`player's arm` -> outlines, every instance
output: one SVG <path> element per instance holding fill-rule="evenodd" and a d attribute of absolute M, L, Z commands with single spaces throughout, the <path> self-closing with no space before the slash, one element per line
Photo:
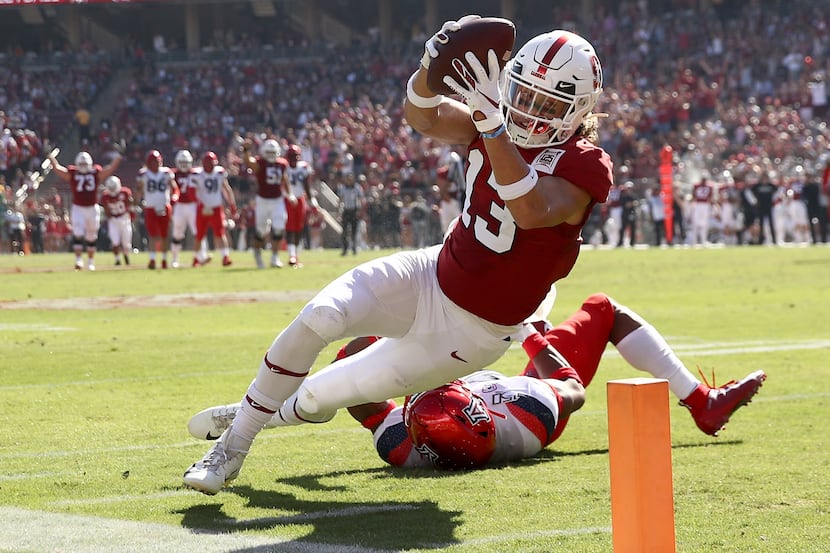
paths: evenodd
<path fill-rule="evenodd" d="M 408 124 L 422 134 L 440 140 L 449 144 L 469 144 L 477 137 L 478 133 L 471 120 L 469 108 L 464 104 L 446 96 L 436 95 L 427 87 L 426 80 L 427 71 L 423 66 L 419 66 L 418 70 L 414 73 L 407 85 L 407 93 L 404 105 L 404 113 Z M 432 103 L 436 103 L 435 107 L 428 107 Z"/>
<path fill-rule="evenodd" d="M 70 174 L 68 169 L 59 162 L 54 154 L 50 153 L 48 159 L 51 164 L 52 168 L 56 175 L 63 180 L 68 182 L 70 178 Z"/>
<path fill-rule="evenodd" d="M 170 188 L 171 204 L 177 203 L 181 195 L 181 191 L 176 180 L 174 171 L 169 171 L 168 174 L 169 184 Z"/>
<path fill-rule="evenodd" d="M 223 193 L 224 199 L 226 203 L 230 208 L 231 214 L 235 217 L 237 213 L 238 209 L 236 200 L 235 195 L 227 177 L 225 177 L 223 181 Z"/>
<path fill-rule="evenodd" d="M 573 374 L 567 375 L 563 375 L 559 378 L 547 378 L 542 380 L 550 387 L 555 390 L 561 400 L 559 418 L 562 419 L 581 408 L 585 402 L 585 389 L 574 369 L 570 368 Z"/>
<path fill-rule="evenodd" d="M 113 175 L 119 166 L 122 160 L 122 156 L 120 153 L 116 153 L 112 161 L 105 167 L 101 171 L 99 175 L 102 182 L 109 177 Z"/>
<path fill-rule="evenodd" d="M 140 204 L 144 198 L 144 181 L 143 176 L 139 174 L 136 179 L 134 189 L 135 187 L 134 199 L 136 204 Z"/>
<path fill-rule="evenodd" d="M 253 143 L 251 139 L 247 139 L 243 142 L 241 158 L 243 162 L 247 169 L 248 169 L 255 173 L 259 171 L 259 165 L 256 159 L 251 152 Z"/>
<path fill-rule="evenodd" d="M 408 124 L 420 133 L 451 144 L 469 145 L 477 136 L 478 132 L 470 117 L 470 109 L 463 103 L 431 91 L 427 85 L 427 70 L 432 59 L 438 56 L 437 48 L 438 44 L 446 41 L 446 35 L 459 29 L 465 19 L 480 17 L 470 15 L 458 21 L 446 21 L 440 30 L 426 41 L 425 50 L 418 68 L 408 81 L 404 112 Z"/>
<path fill-rule="evenodd" d="M 281 160 L 282 168 L 283 169 L 280 182 L 280 186 L 282 191 L 283 196 L 288 199 L 291 204 L 297 204 L 297 199 L 292 190 L 288 178 L 288 166 L 287 161 Z"/>

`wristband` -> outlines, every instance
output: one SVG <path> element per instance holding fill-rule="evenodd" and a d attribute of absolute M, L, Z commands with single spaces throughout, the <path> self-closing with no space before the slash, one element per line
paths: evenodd
<path fill-rule="evenodd" d="M 361 421 L 361 425 L 371 431 L 373 431 L 382 423 L 392 410 L 396 409 L 396 403 L 392 400 L 388 400 L 386 406 L 383 411 L 367 417 Z"/>
<path fill-rule="evenodd" d="M 496 187 L 496 191 L 501 199 L 506 201 L 515 199 L 525 195 L 531 191 L 536 186 L 538 179 L 538 173 L 533 167 L 529 167 L 529 171 L 527 175 L 518 181 L 508 185 L 500 185 Z"/>
<path fill-rule="evenodd" d="M 414 90 L 413 84 L 416 77 L 416 73 L 413 73 L 407 83 L 407 98 L 410 103 L 419 108 L 426 109 L 435 108 L 441 103 L 444 98 L 442 95 L 438 95 L 431 97 L 426 97 L 418 95 Z"/>
<path fill-rule="evenodd" d="M 534 359 L 538 353 L 547 348 L 549 342 L 539 333 L 533 333 L 522 342 L 522 347 L 526 352 L 530 360 Z"/>
<path fill-rule="evenodd" d="M 485 132 L 481 133 L 481 137 L 488 139 L 493 139 L 497 137 L 506 132 L 506 127 L 503 123 L 500 126 L 491 132 L 487 133 Z"/>

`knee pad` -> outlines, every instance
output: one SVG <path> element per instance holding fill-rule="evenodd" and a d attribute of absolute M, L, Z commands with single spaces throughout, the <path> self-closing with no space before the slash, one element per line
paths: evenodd
<path fill-rule="evenodd" d="M 173 237 L 172 239 L 171 237 L 171 243 L 174 245 L 182 245 L 184 238 L 178 238 Z"/>
<path fill-rule="evenodd" d="M 326 305 L 308 306 L 302 311 L 300 318 L 303 323 L 323 340 L 327 343 L 329 343 L 342 337 L 346 330 L 346 323 L 345 316 L 334 307 Z"/>
<path fill-rule="evenodd" d="M 87 248 L 95 248 L 97 245 L 97 240 L 86 240 L 85 244 Z"/>
<path fill-rule="evenodd" d="M 83 247 L 84 243 L 84 239 L 81 237 L 73 236 L 72 241 L 73 248 L 74 247 Z"/>
<path fill-rule="evenodd" d="M 272 241 L 277 242 L 282 240 L 283 236 L 283 234 L 281 233 L 272 233 L 271 236 Z"/>

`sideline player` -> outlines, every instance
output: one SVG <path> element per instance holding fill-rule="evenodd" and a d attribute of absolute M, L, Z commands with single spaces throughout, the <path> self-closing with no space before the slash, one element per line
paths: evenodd
<path fill-rule="evenodd" d="M 257 268 L 264 268 L 262 253 L 266 239 L 270 232 L 271 248 L 271 267 L 279 268 L 283 266 L 279 253 L 287 221 L 286 199 L 291 203 L 297 202 L 290 191 L 287 173 L 288 164 L 284 158 L 280 157 L 281 149 L 276 140 L 268 139 L 262 145 L 260 155 L 255 156 L 251 155 L 252 141 L 249 139 L 244 142 L 242 156 L 246 166 L 256 178 L 257 186 L 255 205 L 255 235 L 253 247 Z"/>
<path fill-rule="evenodd" d="M 286 172 L 291 192 L 296 199 L 293 203 L 286 198 L 287 217 L 286 230 L 286 237 L 289 259 L 289 266 L 298 268 L 302 266 L 298 259 L 298 248 L 306 223 L 306 214 L 309 204 L 314 208 L 318 207 L 317 201 L 312 195 L 310 187 L 313 171 L 307 162 L 301 159 L 301 148 L 297 145 L 293 144 L 288 147 L 285 157 L 288 165 Z"/>
<path fill-rule="evenodd" d="M 72 198 L 70 217 L 73 239 L 73 250 L 75 254 L 75 270 L 83 270 L 82 255 L 85 246 L 87 254 L 87 270 L 95 271 L 94 259 L 100 224 L 100 213 L 98 209 L 98 192 L 100 185 L 116 171 L 122 158 L 119 152 L 105 168 L 93 163 L 93 159 L 88 152 L 82 151 L 77 154 L 74 165 L 66 167 L 60 164 L 54 156 L 50 154 L 49 160 L 56 175 L 69 184 Z"/>
<path fill-rule="evenodd" d="M 467 145 L 467 198 L 460 221 L 443 244 L 415 251 L 402 251 L 363 263 L 333 281 L 312 298 L 270 346 L 232 424 L 207 453 L 184 472 L 184 485 L 212 495 L 237 476 L 256 436 L 290 396 L 296 394 L 294 414 L 304 420 L 327 420 L 340 408 L 398 397 L 433 388 L 468 373 L 471 367 L 486 367 L 501 357 L 510 345 L 505 338 L 520 330 L 525 319 L 535 311 L 555 282 L 570 274 L 580 252 L 581 231 L 595 203 L 604 202 L 612 181 L 612 161 L 598 145 L 598 121 L 592 111 L 602 90 L 602 72 L 594 47 L 578 34 L 556 30 L 535 37 L 519 49 L 501 81 L 497 55 L 490 50 L 486 69 L 469 52 L 466 58 L 472 71 L 445 80 L 464 102 L 433 93 L 427 85 L 426 67 L 437 54 L 436 45 L 461 27 L 460 22 L 448 22 L 426 42 L 419 69 L 409 79 L 404 110 L 407 121 L 418 132 L 447 143 Z M 342 359 L 319 371 L 314 381 L 305 379 L 319 354 L 334 339 L 378 334 L 387 338 L 358 355 Z"/>
<path fill-rule="evenodd" d="M 136 183 L 137 199 L 143 207 L 144 221 L 149 241 L 148 247 L 149 258 L 148 269 L 153 270 L 157 268 L 156 259 L 157 255 L 161 253 L 161 269 L 168 269 L 169 234 L 170 220 L 172 209 L 172 203 L 178 199 L 178 189 L 173 173 L 170 168 L 164 166 L 161 153 L 155 149 L 149 151 L 146 157 L 144 166 L 139 172 Z"/>
<path fill-rule="evenodd" d="M 133 229 L 132 224 L 134 217 L 134 200 L 131 188 L 122 185 L 120 178 L 113 175 L 106 179 L 104 185 L 104 191 L 101 197 L 101 202 L 107 221 L 108 234 L 114 256 L 114 263 L 117 267 L 122 264 L 119 255 L 123 256 L 125 266 L 130 264 L 129 254 L 132 250 L 132 243 Z"/>
<path fill-rule="evenodd" d="M 375 446 L 381 458 L 395 466 L 415 467 L 433 465 L 439 468 L 475 468 L 481 465 L 533 456 L 560 436 L 568 421 L 568 414 L 580 407 L 580 388 L 591 385 L 607 343 L 614 344 L 621 355 L 630 365 L 655 377 L 667 379 L 671 390 L 688 410 L 699 429 L 709 435 L 717 436 L 733 413 L 751 400 L 766 378 L 764 371 L 755 371 L 739 382 L 729 382 L 717 388 L 697 380 L 676 355 L 659 332 L 637 313 L 603 293 L 590 295 L 575 313 L 554 328 L 544 319 L 527 325 L 515 338 L 520 340 L 530 360 L 520 376 L 511 377 L 489 370 L 478 371 L 460 379 L 461 384 L 453 383 L 408 398 L 403 407 L 391 400 L 349 407 L 348 412 L 373 434 Z M 206 408 L 191 419 L 187 428 L 193 437 L 216 439 L 232 421 L 240 404 Z M 338 351 L 337 360 L 354 355 L 378 341 L 375 337 L 353 339 Z M 291 397 L 267 424 L 266 428 L 288 425 L 292 402 Z M 491 417 L 469 417 L 469 409 L 480 405 L 481 400 Z M 445 403 L 445 409 L 438 409 L 438 403 Z M 564 385 L 557 381 L 575 380 Z"/>

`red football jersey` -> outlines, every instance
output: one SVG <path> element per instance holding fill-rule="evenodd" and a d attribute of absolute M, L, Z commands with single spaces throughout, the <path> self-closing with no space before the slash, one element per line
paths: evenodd
<path fill-rule="evenodd" d="M 177 169 L 174 174 L 175 180 L 179 189 L 179 194 L 178 203 L 197 203 L 197 183 L 194 178 L 195 172 L 195 168 L 188 171 L 182 171 Z"/>
<path fill-rule="evenodd" d="M 694 201 L 699 202 L 707 203 L 711 202 L 713 195 L 713 187 L 709 184 L 705 182 L 701 182 L 693 186 L 692 194 Z"/>
<path fill-rule="evenodd" d="M 257 196 L 264 198 L 278 198 L 282 196 L 282 191 L 281 184 L 283 176 L 288 167 L 287 161 L 279 157 L 275 163 L 270 163 L 260 156 L 256 156 L 258 170 L 254 173 L 257 181 Z"/>
<path fill-rule="evenodd" d="M 95 164 L 90 172 L 86 173 L 80 173 L 74 165 L 67 168 L 70 176 L 69 182 L 72 198 L 72 204 L 80 206 L 93 206 L 97 204 L 97 199 L 99 183 L 99 175 L 102 170 L 101 165 Z"/>
<path fill-rule="evenodd" d="M 582 241 L 581 230 L 594 204 L 605 202 L 613 180 L 611 159 L 605 151 L 583 138 L 575 137 L 561 145 L 542 149 L 519 149 L 525 160 L 536 169 L 540 176 L 554 175 L 565 179 L 589 193 L 592 199 L 579 225 L 563 223 L 553 227 L 524 230 L 518 227 L 504 202 L 498 195 L 483 141 L 480 136 L 469 147 L 467 159 L 467 197 L 459 223 L 447 238 L 439 256 L 437 274 L 440 286 L 449 299 L 466 310 L 491 322 L 507 325 L 518 324 L 535 311 L 547 294 L 552 284 L 569 273 L 577 259 Z"/>
<path fill-rule="evenodd" d="M 114 218 L 129 213 L 129 208 L 132 203 L 132 190 L 123 186 L 116 195 L 112 195 L 106 192 L 101 196 L 101 204 L 104 208 L 107 218 Z"/>

